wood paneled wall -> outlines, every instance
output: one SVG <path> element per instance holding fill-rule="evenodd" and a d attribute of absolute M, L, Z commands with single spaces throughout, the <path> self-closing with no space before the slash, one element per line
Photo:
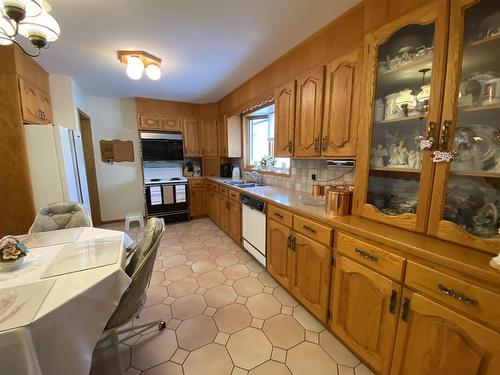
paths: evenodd
<path fill-rule="evenodd" d="M 160 100 L 145 98 L 136 98 L 137 113 L 156 115 L 154 114 L 163 115 L 185 117 L 192 117 L 204 119 L 215 119 L 218 115 L 218 108 L 216 103 L 200 104 Z"/>

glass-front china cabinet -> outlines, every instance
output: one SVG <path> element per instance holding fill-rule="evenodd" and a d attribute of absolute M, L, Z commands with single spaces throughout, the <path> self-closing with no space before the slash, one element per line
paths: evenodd
<path fill-rule="evenodd" d="M 365 131 L 359 153 L 356 199 L 356 212 L 366 217 L 410 230 L 429 233 L 434 236 L 493 253 L 498 253 L 500 244 L 500 0 L 452 0 L 432 3 L 368 35 L 365 41 L 365 70 L 367 77 L 359 127 Z"/>

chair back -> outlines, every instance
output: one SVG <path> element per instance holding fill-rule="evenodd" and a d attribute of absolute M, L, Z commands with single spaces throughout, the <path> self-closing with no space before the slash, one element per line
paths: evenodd
<path fill-rule="evenodd" d="M 92 222 L 84 206 L 77 202 L 56 202 L 43 207 L 37 215 L 28 233 L 33 233 L 44 232 L 63 229 L 79 227 L 92 227 Z"/>
<path fill-rule="evenodd" d="M 107 323 L 106 330 L 123 325 L 135 316 L 141 310 L 146 298 L 146 291 L 150 281 L 159 244 L 162 236 L 165 230 L 165 226 L 163 220 L 158 218 L 151 218 L 148 221 L 144 235 L 138 243 L 134 253 L 126 269 L 126 273 L 131 277 L 131 283 L 121 298 L 117 308 Z"/>

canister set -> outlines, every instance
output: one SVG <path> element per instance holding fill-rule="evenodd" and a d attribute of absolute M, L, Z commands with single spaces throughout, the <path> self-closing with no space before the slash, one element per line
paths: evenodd
<path fill-rule="evenodd" d="M 325 197 L 326 201 L 325 206 L 325 214 L 329 216 L 343 216 L 351 214 L 353 190 L 355 186 L 351 185 L 326 185 L 314 184 L 312 190 L 312 194 L 314 198 Z"/>

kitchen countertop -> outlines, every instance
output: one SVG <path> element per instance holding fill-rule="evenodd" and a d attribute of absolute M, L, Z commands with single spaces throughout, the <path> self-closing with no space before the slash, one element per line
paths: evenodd
<path fill-rule="evenodd" d="M 274 186 L 262 186 L 251 188 L 240 188 L 223 183 L 231 178 L 209 177 L 201 177 L 224 185 L 243 193 L 261 199 L 267 202 L 309 217 L 332 227 L 352 233 L 394 248 L 398 252 L 403 252 L 408 259 L 420 259 L 435 262 L 453 270 L 460 271 L 497 286 L 500 285 L 500 273 L 489 266 L 489 261 L 494 255 L 477 251 L 467 247 L 458 245 L 420 233 L 416 233 L 367 219 L 357 216 L 345 216 L 333 217 L 325 214 L 324 206 L 315 206 L 303 203 L 300 198 L 303 194 L 312 197 L 312 194 Z"/>

